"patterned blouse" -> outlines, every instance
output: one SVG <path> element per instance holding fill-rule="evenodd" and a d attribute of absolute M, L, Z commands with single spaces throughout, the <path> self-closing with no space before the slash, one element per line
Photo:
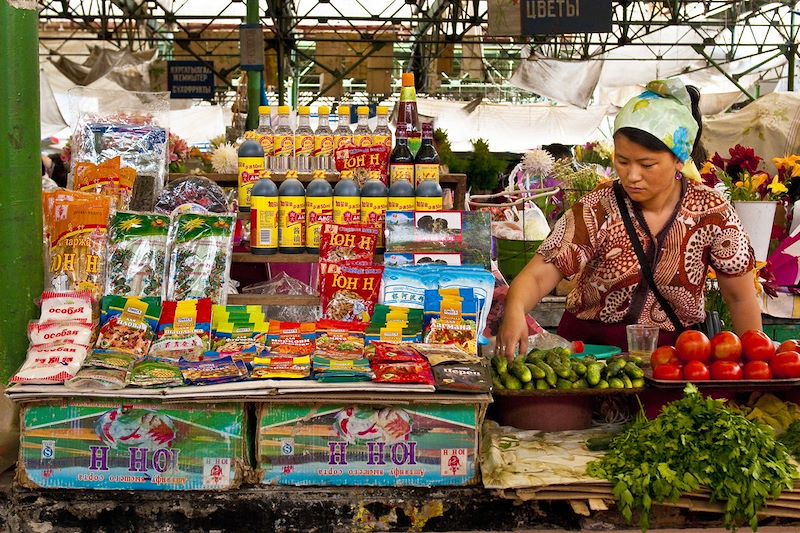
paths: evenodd
<path fill-rule="evenodd" d="M 608 323 L 637 323 L 657 326 L 663 330 L 674 331 L 673 325 L 640 275 L 639 263 L 624 226 L 611 183 L 600 186 L 580 200 L 557 223 L 551 233 L 537 251 L 547 262 L 552 263 L 567 279 L 577 275 L 576 286 L 567 297 L 566 309 L 581 320 L 597 320 Z M 663 295 L 671 304 L 684 326 L 689 327 L 704 320 L 704 285 L 709 264 L 721 276 L 736 277 L 747 273 L 755 268 L 754 256 L 748 237 L 731 205 L 717 192 L 699 183 L 684 181 L 680 202 L 664 228 L 655 238 L 651 235 L 640 209 L 626 198 L 638 236 L 651 265 L 656 284 Z"/>

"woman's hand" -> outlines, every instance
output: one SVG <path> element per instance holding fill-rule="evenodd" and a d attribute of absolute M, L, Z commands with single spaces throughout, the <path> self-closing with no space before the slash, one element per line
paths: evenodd
<path fill-rule="evenodd" d="M 525 316 L 524 310 L 520 309 L 513 310 L 506 307 L 504 317 L 496 338 L 495 354 L 504 356 L 511 362 L 517 353 L 522 354 L 527 354 L 528 336 L 528 325 Z"/>

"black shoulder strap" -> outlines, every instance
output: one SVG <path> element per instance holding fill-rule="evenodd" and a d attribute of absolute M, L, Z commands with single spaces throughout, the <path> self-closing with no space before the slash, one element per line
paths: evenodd
<path fill-rule="evenodd" d="M 633 247 L 641 267 L 641 273 L 659 304 L 675 328 L 677 332 L 683 331 L 685 328 L 678 317 L 673 308 L 661 293 L 655 283 L 654 277 L 640 241 L 637 235 L 626 204 L 620 182 L 616 181 L 613 185 L 614 194 L 629 238 Z"/>

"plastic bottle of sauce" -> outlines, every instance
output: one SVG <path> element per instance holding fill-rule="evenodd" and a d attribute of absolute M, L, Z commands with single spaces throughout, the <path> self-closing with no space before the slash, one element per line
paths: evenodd
<path fill-rule="evenodd" d="M 315 171 L 315 177 L 309 184 L 306 190 L 306 251 L 310 253 L 319 253 L 320 237 L 322 225 L 333 222 L 333 189 L 329 182 L 325 179 L 325 171 Z"/>
<path fill-rule="evenodd" d="M 398 182 L 405 181 L 411 184 L 413 193 L 414 175 L 414 157 L 409 149 L 405 124 L 399 122 L 396 132 L 396 144 L 390 156 L 389 163 L 390 186 Z"/>
<path fill-rule="evenodd" d="M 437 211 L 442 211 L 443 207 L 442 188 L 438 182 L 429 180 L 422 182 L 415 192 L 415 207 L 416 211 L 424 211 L 428 212 Z"/>
<path fill-rule="evenodd" d="M 400 180 L 393 183 L 388 190 L 388 202 L 387 211 L 414 211 L 416 207 L 415 196 L 415 192 L 412 184 L 407 181 Z"/>
<path fill-rule="evenodd" d="M 274 134 L 274 145 L 273 170 L 277 173 L 284 173 L 293 168 L 293 163 L 295 147 L 294 136 L 290 122 L 290 106 L 280 106 L 278 109 L 277 123 Z"/>
<path fill-rule="evenodd" d="M 398 123 L 405 123 L 408 134 L 408 142 L 411 151 L 415 156 L 421 145 L 421 132 L 417 109 L 417 101 L 414 76 L 415 74 L 408 72 L 402 74 L 402 87 L 399 101 L 398 118 Z"/>
<path fill-rule="evenodd" d="M 278 247 L 279 192 L 277 185 L 268 177 L 270 172 L 266 172 L 263 176 L 254 186 L 251 192 L 250 231 L 250 253 L 258 255 L 271 255 L 277 253 Z"/>
<path fill-rule="evenodd" d="M 238 208 L 240 212 L 250 212 L 250 206 L 251 192 L 254 185 L 260 178 L 265 169 L 264 164 L 264 152 L 260 144 L 257 140 L 245 140 L 240 146 L 238 152 Z"/>
<path fill-rule="evenodd" d="M 312 162 L 312 166 L 314 170 L 321 170 L 328 172 L 334 168 L 332 163 L 333 145 L 334 141 L 333 132 L 330 127 L 329 118 L 330 109 L 327 105 L 318 107 L 319 123 L 314 133 L 314 156 Z"/>
<path fill-rule="evenodd" d="M 360 215 L 361 201 L 359 187 L 353 179 L 351 171 L 343 171 L 341 178 L 334 188 L 333 207 L 333 220 L 334 224 L 356 224 L 360 222 Z"/>
<path fill-rule="evenodd" d="M 422 144 L 415 157 L 415 186 L 418 188 L 423 181 L 432 181 L 439 182 L 439 178 L 440 158 L 433 144 L 433 128 L 431 123 L 425 123 L 423 126 L 423 133 Z"/>
<path fill-rule="evenodd" d="M 372 145 L 372 135 L 373 133 L 368 124 L 369 116 L 369 108 L 366 106 L 360 106 L 357 108 L 358 122 L 354 132 L 354 144 L 358 147 L 367 147 Z"/>
<path fill-rule="evenodd" d="M 377 227 L 379 231 L 376 247 L 377 253 L 383 253 L 385 249 L 384 242 L 384 231 L 385 217 L 388 206 L 388 190 L 385 184 L 380 180 L 380 172 L 372 171 L 370 177 L 365 183 L 361 190 L 361 223 L 373 225 Z"/>
<path fill-rule="evenodd" d="M 353 143 L 353 133 L 350 127 L 350 106 L 340 105 L 337 112 L 338 116 L 338 125 L 334 133 L 334 151 L 345 145 Z"/>
<path fill-rule="evenodd" d="M 372 142 L 372 146 L 385 145 L 391 152 L 392 146 L 392 133 L 388 125 L 388 108 L 385 106 L 378 106 L 376 110 L 377 122 L 375 130 L 373 131 Z"/>
<path fill-rule="evenodd" d="M 298 126 L 294 133 L 295 145 L 294 158 L 295 156 L 295 167 L 298 172 L 305 173 L 309 173 L 313 170 L 312 165 L 312 160 L 315 140 L 313 131 L 310 125 L 310 108 L 307 106 L 301 106 L 298 110 Z"/>
<path fill-rule="evenodd" d="M 265 162 L 265 169 L 270 171 L 272 163 L 272 159 L 274 152 L 274 132 L 271 125 L 270 106 L 259 106 L 259 125 L 257 131 L 259 142 L 264 152 Z"/>
<path fill-rule="evenodd" d="M 305 210 L 305 190 L 301 182 L 294 178 L 288 178 L 279 186 L 279 216 L 278 239 L 280 253 L 294 254 L 303 253 L 305 249 L 305 223 L 306 219 Z"/>

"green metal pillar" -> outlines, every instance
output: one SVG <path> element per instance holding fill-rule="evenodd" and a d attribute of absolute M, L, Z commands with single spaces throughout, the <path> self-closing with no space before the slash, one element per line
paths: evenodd
<path fill-rule="evenodd" d="M 248 109 L 246 125 L 246 130 L 253 130 L 257 129 L 259 120 L 258 109 L 260 104 L 261 86 L 261 72 L 252 70 L 247 72 L 248 92 Z M 247 0 L 246 24 L 259 24 L 259 0 Z"/>
<path fill-rule="evenodd" d="M 43 281 L 41 191 L 40 124 L 38 52 L 38 15 L 35 2 L 0 0 L 0 68 L 0 189 L 0 292 L 3 302 L 0 318 L 0 383 L 5 384 L 24 359 L 27 347 L 27 322 L 38 314 L 33 300 L 41 296 Z"/>

